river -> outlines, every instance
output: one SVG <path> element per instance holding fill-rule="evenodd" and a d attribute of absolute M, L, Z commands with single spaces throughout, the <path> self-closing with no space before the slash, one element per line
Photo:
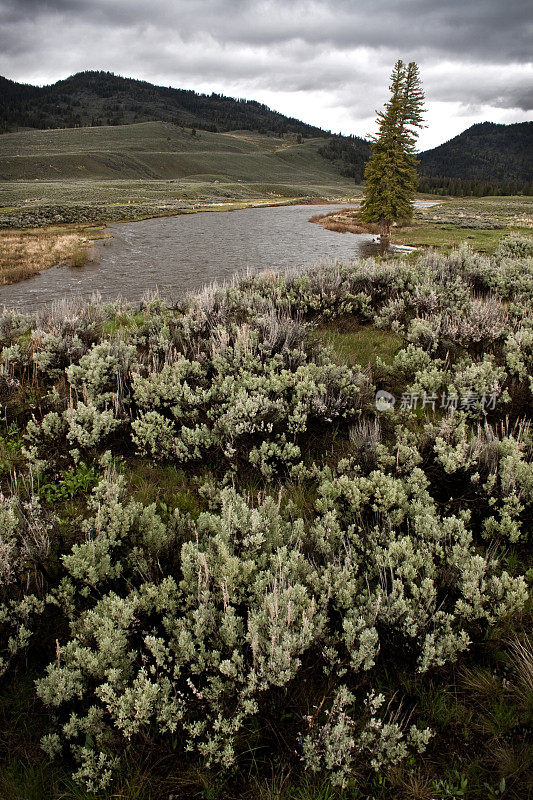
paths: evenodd
<path fill-rule="evenodd" d="M 0 287 L 0 304 L 26 311 L 38 310 L 63 297 L 90 297 L 97 293 L 105 300 L 113 300 L 120 296 L 127 300 L 138 301 L 150 291 L 158 290 L 164 297 L 178 297 L 216 281 L 223 282 L 240 273 L 284 269 L 313 264 L 325 259 L 344 261 L 377 253 L 379 249 L 371 235 L 340 234 L 308 222 L 311 216 L 328 213 L 344 206 L 328 205 L 296 205 L 245 209 L 231 212 L 205 212 L 110 225 L 111 238 L 94 244 L 94 258 L 82 267 L 56 266 L 22 282 Z"/>

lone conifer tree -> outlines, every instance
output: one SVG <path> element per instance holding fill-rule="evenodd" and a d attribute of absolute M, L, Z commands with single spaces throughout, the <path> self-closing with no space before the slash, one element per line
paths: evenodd
<path fill-rule="evenodd" d="M 390 87 L 391 97 L 383 112 L 378 112 L 379 134 L 372 138 L 372 153 L 365 170 L 364 195 L 361 210 L 361 218 L 368 222 L 379 222 L 381 226 L 381 235 L 385 238 L 389 237 L 392 221 L 408 221 L 413 215 L 413 201 L 418 179 L 416 168 L 415 146 L 422 120 L 424 95 L 422 91 L 418 67 L 414 61 L 406 65 L 399 59 L 393 68 Z"/>

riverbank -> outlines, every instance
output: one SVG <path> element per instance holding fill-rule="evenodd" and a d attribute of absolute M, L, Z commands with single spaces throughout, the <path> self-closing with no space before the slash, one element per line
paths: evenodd
<path fill-rule="evenodd" d="M 117 222 L 136 222 L 148 219 L 206 212 L 220 212 L 293 205 L 350 203 L 351 207 L 314 215 L 309 220 L 332 232 L 375 235 L 380 232 L 377 225 L 363 223 L 358 219 L 357 198 L 307 197 L 288 196 L 278 198 L 264 197 L 203 201 L 170 200 L 166 202 L 128 202 L 93 204 L 68 202 L 58 205 L 7 206 L 0 210 L 0 285 L 19 282 L 55 265 L 81 266 L 95 258 L 94 241 L 112 235 L 105 226 Z M 437 247 L 447 252 L 454 246 L 467 242 L 478 252 L 493 253 L 503 236 L 510 232 L 527 233 L 533 225 L 533 200 L 529 197 L 489 197 L 485 198 L 443 198 L 437 204 L 417 209 L 412 224 L 393 228 L 393 244 L 418 248 Z"/>
<path fill-rule="evenodd" d="M 324 214 L 332 210 L 330 204 L 318 205 L 285 204 L 235 209 L 230 213 L 195 213 L 110 225 L 106 230 L 112 236 L 94 246 L 94 258 L 81 269 L 73 269 L 67 265 L 46 270 L 28 280 L 0 287 L 0 304 L 26 311 L 44 307 L 61 296 L 90 298 L 96 292 L 106 301 L 112 302 L 119 296 L 132 301 L 140 300 L 147 293 L 157 291 L 173 298 L 182 297 L 185 293 L 198 291 L 215 281 L 223 283 L 232 282 L 235 276 L 275 269 L 283 271 L 332 260 L 347 264 L 355 258 L 378 254 L 379 248 L 372 243 L 373 236 L 341 237 L 307 221 L 312 214 Z"/>
<path fill-rule="evenodd" d="M 317 224 L 332 232 L 360 234 L 379 234 L 380 228 L 378 223 L 366 223 L 361 220 L 359 216 L 359 204 L 358 206 L 340 210 L 323 215 L 316 215 L 310 218 L 309 222 Z"/>
<path fill-rule="evenodd" d="M 37 274 L 44 270 L 63 263 L 73 267 L 82 267 L 92 258 L 94 241 L 107 236 L 105 229 L 100 227 L 71 225 L 41 227 L 40 228 L 18 229 L 12 230 L 8 229 L 0 230 L 0 285 L 12 284 L 24 280 Z"/>
<path fill-rule="evenodd" d="M 244 199 L 222 202 L 170 202 L 163 204 L 120 203 L 112 205 L 89 205 L 79 204 L 0 208 L 0 285 L 15 283 L 56 265 L 82 266 L 94 257 L 93 243 L 97 239 L 108 238 L 112 235 L 105 226 L 120 222 L 136 222 L 148 219 L 206 212 L 223 212 L 254 208 L 261 208 L 321 202 L 327 204 L 334 201 L 328 198 L 319 201 L 315 198 L 286 197 L 278 199 L 266 198 Z"/>
<path fill-rule="evenodd" d="M 410 224 L 392 227 L 391 240 L 392 244 L 417 248 L 436 247 L 446 252 L 466 241 L 477 252 L 493 253 L 504 236 L 510 233 L 527 234 L 533 226 L 533 198 L 527 196 L 459 198 L 441 198 L 432 205 L 417 208 Z M 379 225 L 364 223 L 359 219 L 358 206 L 311 218 L 310 221 L 334 232 L 359 234 L 364 233 L 379 234 Z"/>

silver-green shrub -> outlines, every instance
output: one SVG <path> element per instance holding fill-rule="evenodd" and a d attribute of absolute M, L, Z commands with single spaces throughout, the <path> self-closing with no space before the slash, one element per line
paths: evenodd
<path fill-rule="evenodd" d="M 260 720 L 270 694 L 284 687 L 288 692 L 312 659 L 315 678 L 338 688 L 311 724 L 302 717 L 304 762 L 312 769 L 325 768 L 341 784 L 362 759 L 377 769 L 405 757 L 410 747 L 423 748 L 430 732 L 405 728 L 381 708 L 382 698 L 365 699 L 359 688 L 361 674 L 370 674 L 378 659 L 386 659 L 389 647 L 421 673 L 454 660 L 469 646 L 471 625 L 489 624 L 522 607 L 527 593 L 524 581 L 501 571 L 494 557 L 481 557 L 474 548 L 466 517 L 441 517 L 428 491 L 428 481 L 418 467 L 401 479 L 375 470 L 367 478 L 353 473 L 325 478 L 319 485 L 315 519 L 307 522 L 268 497 L 256 505 L 229 488 L 217 493 L 218 510 L 201 514 L 196 523 L 177 514 L 165 525 L 153 509 L 126 500 L 123 483 L 110 475 L 98 488 L 90 505 L 93 516 L 83 524 L 84 540 L 62 558 L 67 574 L 56 597 L 70 620 L 71 639 L 61 642 L 57 657 L 38 684 L 38 694 L 47 705 L 74 711 L 58 732 L 61 742 L 68 743 L 81 766 L 78 775 L 92 788 L 107 786 L 121 736 L 128 740 L 155 730 L 159 736 L 177 736 L 186 750 L 197 751 L 207 762 L 230 766 L 239 754 L 239 737 L 254 717 Z"/>
<path fill-rule="evenodd" d="M 51 540 L 54 518 L 43 513 L 36 496 L 22 503 L 17 496 L 5 496 L 0 493 L 0 632 L 1 636 L 0 657 L 0 676 L 8 669 L 11 661 L 30 641 L 34 620 L 44 609 L 47 567 L 50 559 Z"/>
<path fill-rule="evenodd" d="M 143 743 L 170 744 L 185 756 L 230 769 L 250 746 L 250 730 L 260 741 L 266 721 L 279 724 L 291 755 L 297 752 L 305 768 L 323 772 L 341 786 L 363 769 L 382 771 L 423 750 L 432 735 L 415 711 L 379 681 L 384 672 L 410 674 L 421 682 L 457 660 L 494 625 L 524 608 L 525 578 L 503 568 L 497 558 L 526 546 L 533 503 L 532 441 L 527 416 L 533 382 L 531 350 L 533 275 L 529 245 L 508 241 L 491 257 L 460 247 L 448 256 L 428 250 L 412 260 L 370 260 L 324 265 L 302 273 L 254 275 L 227 287 L 213 287 L 171 309 L 155 297 L 136 308 L 96 304 L 32 321 L 2 316 L 3 373 L 27 398 L 26 454 L 46 509 L 47 485 L 63 485 L 72 463 L 111 469 L 91 496 L 57 503 L 58 522 L 31 497 L 31 479 L 25 476 L 23 499 L 8 495 L 9 477 L 0 504 L 0 626 L 4 639 L 2 668 L 9 669 L 38 627 L 51 662 L 38 682 L 38 695 L 54 715 L 43 745 L 50 756 L 70 751 L 79 765 L 76 777 L 91 789 L 110 787 L 124 751 Z M 361 324 L 395 332 L 404 343 L 387 362 L 368 358 L 366 368 L 350 367 L 320 345 L 321 322 L 333 319 L 356 333 L 352 363 L 357 363 L 357 333 Z M 182 468 L 176 489 L 167 485 L 164 503 L 144 506 L 138 499 L 138 475 L 152 468 L 137 456 L 156 462 L 168 482 Z M 376 409 L 373 384 L 397 395 L 395 408 Z M 402 402 L 404 394 L 434 399 L 416 408 Z M 288 703 L 294 719 L 281 722 Z M 163 487 L 147 487 L 160 499 Z M 123 462 L 120 476 L 109 467 Z"/>

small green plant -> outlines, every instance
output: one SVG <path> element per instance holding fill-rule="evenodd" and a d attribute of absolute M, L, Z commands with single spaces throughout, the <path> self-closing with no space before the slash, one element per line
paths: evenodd
<path fill-rule="evenodd" d="M 73 247 L 69 256 L 69 262 L 71 267 L 81 268 L 87 263 L 89 259 L 88 246 L 85 242 L 79 242 Z"/>
<path fill-rule="evenodd" d="M 0 435 L 0 473 L 8 472 L 15 466 L 19 464 L 21 460 L 23 443 L 18 426 L 12 422 L 8 427 L 4 435 Z"/>
<path fill-rule="evenodd" d="M 461 800 L 468 797 L 468 777 L 460 772 L 457 768 L 454 768 L 452 775 L 447 779 L 435 782 L 434 787 L 438 793 L 438 797 L 444 800 Z"/>
<path fill-rule="evenodd" d="M 499 783 L 496 787 L 488 783 L 484 782 L 484 787 L 487 791 L 486 800 L 500 800 L 500 798 L 504 797 L 506 790 L 506 781 L 505 777 L 502 777 Z"/>
<path fill-rule="evenodd" d="M 304 783 L 295 789 L 289 791 L 287 795 L 283 797 L 283 800 L 338 800 L 339 796 L 339 792 L 328 782 L 322 782 L 318 783 L 307 780 Z"/>
<path fill-rule="evenodd" d="M 96 486 L 102 475 L 92 466 L 88 466 L 82 462 L 75 468 L 70 468 L 55 474 L 54 479 L 41 485 L 39 491 L 40 496 L 49 503 L 54 503 L 73 498 L 80 493 L 86 493 Z"/>

